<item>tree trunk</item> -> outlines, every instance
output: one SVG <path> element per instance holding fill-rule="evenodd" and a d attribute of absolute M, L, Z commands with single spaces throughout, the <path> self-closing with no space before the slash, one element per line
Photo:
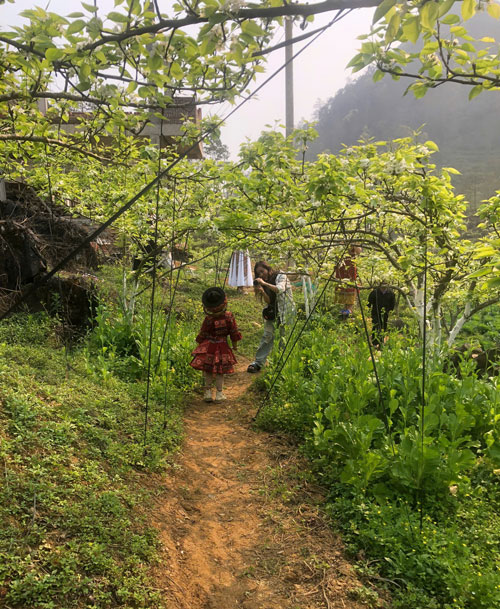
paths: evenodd
<path fill-rule="evenodd" d="M 439 302 L 434 302 L 432 307 L 432 311 L 429 338 L 428 342 L 429 346 L 436 348 L 440 347 L 441 343 L 442 334 L 441 313 L 441 306 Z"/>
<path fill-rule="evenodd" d="M 449 335 L 447 341 L 448 346 L 451 347 L 455 341 L 457 336 L 463 327 L 470 317 L 471 307 L 470 302 L 467 302 L 464 309 L 463 315 L 457 320 L 455 324 L 451 330 Z"/>

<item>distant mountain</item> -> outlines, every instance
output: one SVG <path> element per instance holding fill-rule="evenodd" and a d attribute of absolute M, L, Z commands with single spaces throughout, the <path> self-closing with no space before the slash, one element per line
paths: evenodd
<path fill-rule="evenodd" d="M 372 79 L 372 70 L 340 90 L 315 112 L 319 137 L 310 147 L 309 154 L 314 156 L 323 151 L 338 152 L 344 145 L 354 145 L 361 137 L 373 137 L 378 140 L 386 140 L 405 136 L 422 127 L 421 142 L 430 139 L 438 144 L 440 152 L 433 157 L 439 166 L 453 166 L 463 174 L 453 179 L 457 191 L 464 194 L 470 202 L 472 212 L 483 199 L 488 197 L 500 188 L 500 91 L 486 92 L 469 101 L 470 86 L 447 84 L 431 90 L 421 99 L 415 99 L 411 92 L 404 96 L 405 91 L 411 81 L 406 77 L 394 82 L 389 75 L 375 84 Z M 474 37 L 491 36 L 500 41 L 500 23 L 484 15 L 480 15 L 468 23 L 468 29 Z"/>

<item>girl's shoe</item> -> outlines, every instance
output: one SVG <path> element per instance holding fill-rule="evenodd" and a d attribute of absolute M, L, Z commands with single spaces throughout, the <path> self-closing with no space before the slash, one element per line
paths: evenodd
<path fill-rule="evenodd" d="M 206 389 L 204 393 L 204 398 L 203 398 L 205 402 L 213 402 L 212 391 L 211 389 Z"/>
<path fill-rule="evenodd" d="M 226 400 L 227 399 L 223 392 L 221 391 L 216 391 L 216 395 L 215 400 L 216 403 L 219 403 Z"/>

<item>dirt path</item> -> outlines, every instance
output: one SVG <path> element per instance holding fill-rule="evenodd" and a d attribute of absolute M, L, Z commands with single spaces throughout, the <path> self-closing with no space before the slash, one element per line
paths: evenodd
<path fill-rule="evenodd" d="M 173 469 L 162 480 L 163 490 L 152 509 L 162 544 L 162 562 L 156 573 L 158 585 L 169 609 L 320 609 L 358 609 L 361 585 L 342 555 L 341 543 L 329 529 L 319 509 L 320 493 L 300 475 L 301 464 L 295 450 L 282 439 L 251 429 L 251 416 L 255 409 L 255 395 L 247 391 L 253 378 L 245 372 L 247 363 L 241 361 L 236 372 L 226 383 L 227 403 L 207 404 L 196 396 L 185 412 L 186 437 L 182 453 Z"/>

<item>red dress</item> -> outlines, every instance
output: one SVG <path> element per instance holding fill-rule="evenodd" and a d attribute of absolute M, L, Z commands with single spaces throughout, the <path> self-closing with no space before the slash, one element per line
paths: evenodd
<path fill-rule="evenodd" d="M 357 278 L 357 268 L 354 260 L 349 257 L 345 257 L 342 263 L 335 267 L 335 277 L 338 279 L 347 279 L 354 283 Z M 342 284 L 335 287 L 335 300 L 338 304 L 342 304 L 352 306 L 355 304 L 357 296 L 357 291 L 355 287 Z"/>
<path fill-rule="evenodd" d="M 237 361 L 227 341 L 227 336 L 229 335 L 233 344 L 239 341 L 242 337 L 238 329 L 234 316 L 231 312 L 227 311 L 217 316 L 206 316 L 196 340 L 199 344 L 197 348 L 192 352 L 193 358 L 190 364 L 193 368 L 215 374 L 224 374 L 234 372 L 234 365 Z"/>

